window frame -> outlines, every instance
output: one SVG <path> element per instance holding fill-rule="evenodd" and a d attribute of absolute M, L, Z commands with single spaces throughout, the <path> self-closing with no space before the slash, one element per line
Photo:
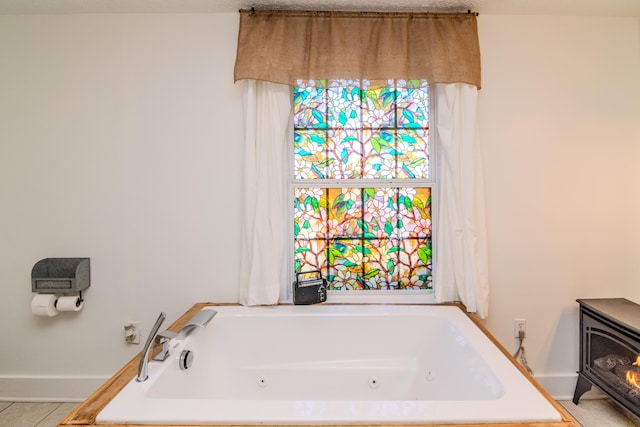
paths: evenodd
<path fill-rule="evenodd" d="M 324 179 L 320 180 L 308 179 L 295 179 L 295 157 L 293 139 L 295 131 L 292 119 L 290 125 L 290 140 L 287 144 L 288 167 L 287 198 L 287 263 L 288 269 L 287 276 L 288 280 L 280 294 L 285 296 L 285 302 L 293 302 L 292 290 L 295 277 L 294 265 L 295 261 L 294 252 L 294 192 L 295 188 L 376 188 L 380 187 L 395 188 L 430 188 L 431 194 L 431 211 L 432 285 L 432 289 L 422 289 L 384 290 L 380 289 L 362 290 L 329 290 L 327 301 L 339 303 L 366 303 L 421 304 L 436 303 L 435 290 L 436 284 L 433 280 L 437 263 L 436 228 L 432 225 L 438 221 L 437 208 L 439 200 L 439 191 L 437 179 L 437 142 L 432 125 L 436 116 L 435 105 L 433 101 L 433 86 L 428 83 L 429 100 L 429 179 Z M 294 87 L 291 87 L 290 92 L 292 103 L 292 118 L 293 116 L 293 105 Z"/>

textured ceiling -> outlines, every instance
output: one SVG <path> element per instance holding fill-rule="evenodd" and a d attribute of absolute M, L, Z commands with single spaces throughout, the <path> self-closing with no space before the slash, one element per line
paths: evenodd
<path fill-rule="evenodd" d="M 640 0 L 0 0 L 0 14 L 59 14 L 82 13 L 232 13 L 241 8 L 274 9 L 387 11 L 419 11 L 446 12 L 471 10 L 484 14 L 572 15 L 625 16 L 640 17 Z"/>

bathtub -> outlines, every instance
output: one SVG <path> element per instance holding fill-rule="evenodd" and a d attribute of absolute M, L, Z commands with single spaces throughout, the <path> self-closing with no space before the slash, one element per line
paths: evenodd
<path fill-rule="evenodd" d="M 141 383 L 132 380 L 96 415 L 95 424 L 211 425 L 226 424 L 433 424 L 555 423 L 573 426 L 566 413 L 543 394 L 537 387 L 458 306 L 376 305 L 322 305 L 308 306 L 245 307 L 241 306 L 214 306 L 218 314 L 205 329 L 200 329 L 183 340 L 171 340 L 171 357 L 163 362 L 149 362 L 149 380 Z M 193 363 L 186 371 L 179 368 L 180 357 L 186 349 L 193 355 Z"/>

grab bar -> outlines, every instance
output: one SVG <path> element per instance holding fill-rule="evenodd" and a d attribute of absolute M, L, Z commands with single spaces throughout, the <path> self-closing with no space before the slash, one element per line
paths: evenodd
<path fill-rule="evenodd" d="M 185 339 L 195 328 L 205 328 L 212 319 L 217 313 L 214 309 L 205 308 L 196 313 L 179 332 L 176 337 L 176 339 L 181 340 Z"/>

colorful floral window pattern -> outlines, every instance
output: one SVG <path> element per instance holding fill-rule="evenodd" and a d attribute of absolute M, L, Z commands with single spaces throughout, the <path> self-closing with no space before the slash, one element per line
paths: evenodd
<path fill-rule="evenodd" d="M 373 82 L 365 80 L 336 80 L 328 82 L 320 81 L 301 82 L 294 90 L 294 179 L 429 179 L 428 126 L 428 87 L 426 81 L 422 80 Z"/>
<path fill-rule="evenodd" d="M 428 86 L 425 80 L 405 81 L 332 80 L 300 82 L 294 90 L 294 265 L 296 272 L 320 269 L 333 290 L 366 290 L 431 289 L 432 248 L 431 241 L 431 200 L 428 128 Z"/>

